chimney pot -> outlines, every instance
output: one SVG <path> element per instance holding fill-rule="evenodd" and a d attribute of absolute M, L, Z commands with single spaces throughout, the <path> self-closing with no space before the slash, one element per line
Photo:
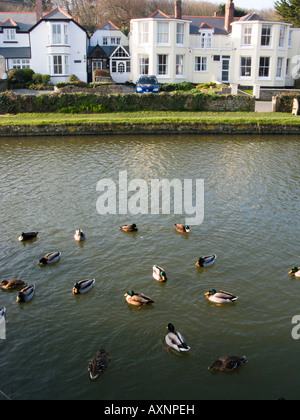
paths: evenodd
<path fill-rule="evenodd" d="M 228 30 L 228 33 L 231 29 L 231 24 L 233 23 L 234 19 L 234 13 L 235 9 L 234 4 L 232 0 L 228 0 L 228 2 L 225 9 L 225 24 L 224 26 L 227 32 Z"/>
<path fill-rule="evenodd" d="M 42 0 L 36 0 L 36 14 L 37 22 L 42 19 L 43 15 L 43 5 Z"/>
<path fill-rule="evenodd" d="M 175 18 L 178 19 L 182 19 L 182 0 L 175 0 Z"/>

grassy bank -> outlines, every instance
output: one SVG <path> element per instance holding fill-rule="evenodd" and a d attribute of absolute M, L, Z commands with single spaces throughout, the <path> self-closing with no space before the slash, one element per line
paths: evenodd
<path fill-rule="evenodd" d="M 6 115 L 0 117 L 0 137 L 17 136 L 61 136 L 78 135 L 139 134 L 176 134 L 180 133 L 195 134 L 300 134 L 300 117 L 281 113 L 243 113 L 183 112 L 156 112 L 146 112 L 91 114 L 55 114 L 51 113 L 43 114 L 28 114 Z"/>
<path fill-rule="evenodd" d="M 77 125 L 102 123 L 111 124 L 133 123 L 150 124 L 175 123 L 187 124 L 194 123 L 221 124 L 235 125 L 242 124 L 287 125 L 300 125 L 300 116 L 292 116 L 291 114 L 279 113 L 250 113 L 240 112 L 231 113 L 195 112 L 131 112 L 133 113 L 93 114 L 54 114 L 50 113 L 44 114 L 28 114 L 4 115 L 0 116 L 0 126 L 8 125 L 13 126 L 18 126 L 27 125 L 31 126 L 44 125 Z"/>

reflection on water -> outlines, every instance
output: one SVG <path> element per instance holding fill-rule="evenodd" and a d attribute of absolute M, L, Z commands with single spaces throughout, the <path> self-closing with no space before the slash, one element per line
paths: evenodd
<path fill-rule="evenodd" d="M 16 292 L 0 291 L 0 307 L 7 307 L 6 340 L 0 341 L 1 389 L 13 399 L 214 399 L 298 398 L 299 369 L 296 364 L 300 344 L 291 337 L 291 320 L 299 311 L 298 299 L 300 283 L 288 275 L 289 268 L 300 263 L 298 242 L 299 232 L 299 171 L 295 157 L 300 155 L 298 137 L 280 137 L 164 136 L 0 139 L 1 220 L 0 279 L 20 278 L 36 285 L 36 295 L 30 303 L 21 305 L 16 302 Z M 128 171 L 128 179 L 205 179 L 205 216 L 203 224 L 193 227 L 190 235 L 180 235 L 173 227 L 174 223 L 184 223 L 184 217 L 171 215 L 101 216 L 95 210 L 99 195 L 95 187 L 102 178 L 118 179 L 119 171 Z M 230 353 L 247 356 L 249 362 L 238 375 L 213 375 L 206 369 L 215 358 Z M 177 354 L 165 348 L 164 335 L 169 321 L 182 332 L 192 350 L 187 354 Z M 105 348 L 110 356 L 110 364 L 104 375 L 95 382 L 90 382 L 87 370 L 88 362 L 100 348 Z M 218 307 L 206 300 L 204 294 L 211 288 L 226 290 L 240 296 L 234 305 Z M 130 289 L 150 296 L 156 303 L 139 311 L 125 302 L 124 293 Z M 95 287 L 86 295 L 72 296 L 74 282 L 91 277 L 96 279 Z M 38 267 L 36 262 L 47 253 L 54 251 L 62 251 L 61 261 L 52 266 Z M 219 255 L 215 265 L 206 269 L 199 269 L 194 265 L 199 257 L 212 253 Z M 164 267 L 168 275 L 167 284 L 161 284 L 152 279 L 152 268 L 154 264 Z M 16 240 L 21 231 L 39 231 L 38 240 L 23 245 Z M 126 234 L 118 229 L 119 225 L 134 222 L 139 226 L 138 234 Z M 88 238 L 82 245 L 73 240 L 75 230 L 81 228 Z"/>

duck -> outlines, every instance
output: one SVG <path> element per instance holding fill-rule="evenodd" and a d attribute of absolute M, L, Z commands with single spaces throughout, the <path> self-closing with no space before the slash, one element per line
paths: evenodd
<path fill-rule="evenodd" d="M 233 295 L 233 294 L 223 291 L 217 291 L 214 289 L 211 290 L 205 294 L 206 297 L 209 301 L 220 304 L 226 303 L 230 303 L 235 302 L 238 298 L 238 297 Z"/>
<path fill-rule="evenodd" d="M 88 366 L 88 370 L 91 380 L 94 380 L 98 378 L 100 374 L 101 374 L 105 371 L 107 367 L 109 362 L 108 353 L 103 349 L 101 349 L 101 350 L 97 352 L 96 356 L 91 359 Z"/>
<path fill-rule="evenodd" d="M 158 281 L 160 282 L 164 282 L 167 281 L 167 277 L 166 273 L 164 269 L 156 265 L 154 265 L 153 268 L 153 278 Z"/>
<path fill-rule="evenodd" d="M 146 305 L 150 305 L 154 303 L 154 301 L 149 297 L 141 293 L 135 293 L 135 292 L 131 290 L 124 294 L 125 298 L 126 297 L 127 304 L 128 302 L 129 304 L 141 307 Z"/>
<path fill-rule="evenodd" d="M 168 346 L 174 349 L 179 352 L 186 352 L 190 350 L 190 348 L 186 343 L 184 338 L 181 334 L 180 332 L 176 331 L 174 325 L 170 322 L 167 327 L 168 330 L 165 336 L 165 341 Z"/>
<path fill-rule="evenodd" d="M 238 357 L 240 356 L 232 356 L 229 355 L 221 357 L 220 358 L 216 360 L 210 365 L 208 369 L 211 370 L 216 370 L 224 372 L 233 372 L 237 370 L 248 362 L 246 356 Z"/>
<path fill-rule="evenodd" d="M 176 224 L 174 225 L 176 230 L 177 231 L 183 233 L 189 233 L 190 231 L 190 227 L 182 224 Z"/>
<path fill-rule="evenodd" d="M 28 233 L 23 232 L 22 233 L 18 238 L 19 241 L 21 242 L 28 241 L 32 240 L 36 238 L 38 234 L 38 232 L 26 232 Z"/>
<path fill-rule="evenodd" d="M 300 277 L 300 268 L 296 267 L 294 267 L 294 268 L 290 270 L 289 274 L 291 274 L 296 277 Z"/>
<path fill-rule="evenodd" d="M 200 257 L 196 264 L 197 267 L 207 267 L 213 265 L 216 260 L 217 256 L 218 255 L 213 254 L 208 256 Z"/>
<path fill-rule="evenodd" d="M 138 228 L 136 224 L 135 223 L 130 225 L 125 225 L 119 226 L 119 229 L 125 232 L 137 232 L 138 230 Z"/>
<path fill-rule="evenodd" d="M 1 281 L 0 285 L 2 286 L 2 289 L 7 290 L 16 289 L 20 287 L 27 287 L 27 283 L 25 281 L 16 279 L 11 279 L 9 280 L 5 280 Z"/>
<path fill-rule="evenodd" d="M 82 230 L 81 229 L 77 229 L 75 232 L 74 237 L 75 241 L 81 242 L 85 240 L 86 240 L 86 236 Z"/>
<path fill-rule="evenodd" d="M 38 265 L 43 265 L 56 263 L 60 258 L 61 254 L 61 252 L 56 251 L 58 252 L 49 253 L 44 257 L 39 260 Z"/>
<path fill-rule="evenodd" d="M 75 283 L 74 287 L 72 291 L 72 294 L 75 295 L 87 293 L 94 285 L 95 283 L 95 279 L 92 278 L 92 279 L 81 280 L 81 281 Z"/>
<path fill-rule="evenodd" d="M 35 284 L 31 284 L 33 285 L 28 286 L 20 291 L 17 296 L 16 301 L 22 303 L 27 302 L 33 298 L 35 292 L 35 288 L 36 288 Z"/>
<path fill-rule="evenodd" d="M 6 307 L 2 307 L 4 308 L 0 308 L 0 325 L 2 321 L 2 319 L 4 319 L 6 315 Z"/>

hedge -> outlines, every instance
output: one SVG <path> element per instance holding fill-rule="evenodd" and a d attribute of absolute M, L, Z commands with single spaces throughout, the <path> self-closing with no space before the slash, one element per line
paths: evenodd
<path fill-rule="evenodd" d="M 117 94 L 101 95 L 85 93 L 62 93 L 31 95 L 17 95 L 10 92 L 5 92 L 0 95 L 0 114 L 37 113 L 44 113 L 69 112 L 73 113 L 92 112 L 121 112 L 144 111 L 235 111 L 249 112 L 255 110 L 255 101 L 251 97 L 227 95 L 229 96 L 209 95 L 202 93 L 197 93 L 193 94 L 176 92 L 172 93 L 146 94 Z"/>
<path fill-rule="evenodd" d="M 293 102 L 295 98 L 298 99 L 298 100 L 300 104 L 300 95 L 294 94 L 285 95 L 287 94 L 283 94 L 276 96 L 276 97 L 274 105 L 274 111 L 277 112 L 292 113 L 293 107 Z"/>

